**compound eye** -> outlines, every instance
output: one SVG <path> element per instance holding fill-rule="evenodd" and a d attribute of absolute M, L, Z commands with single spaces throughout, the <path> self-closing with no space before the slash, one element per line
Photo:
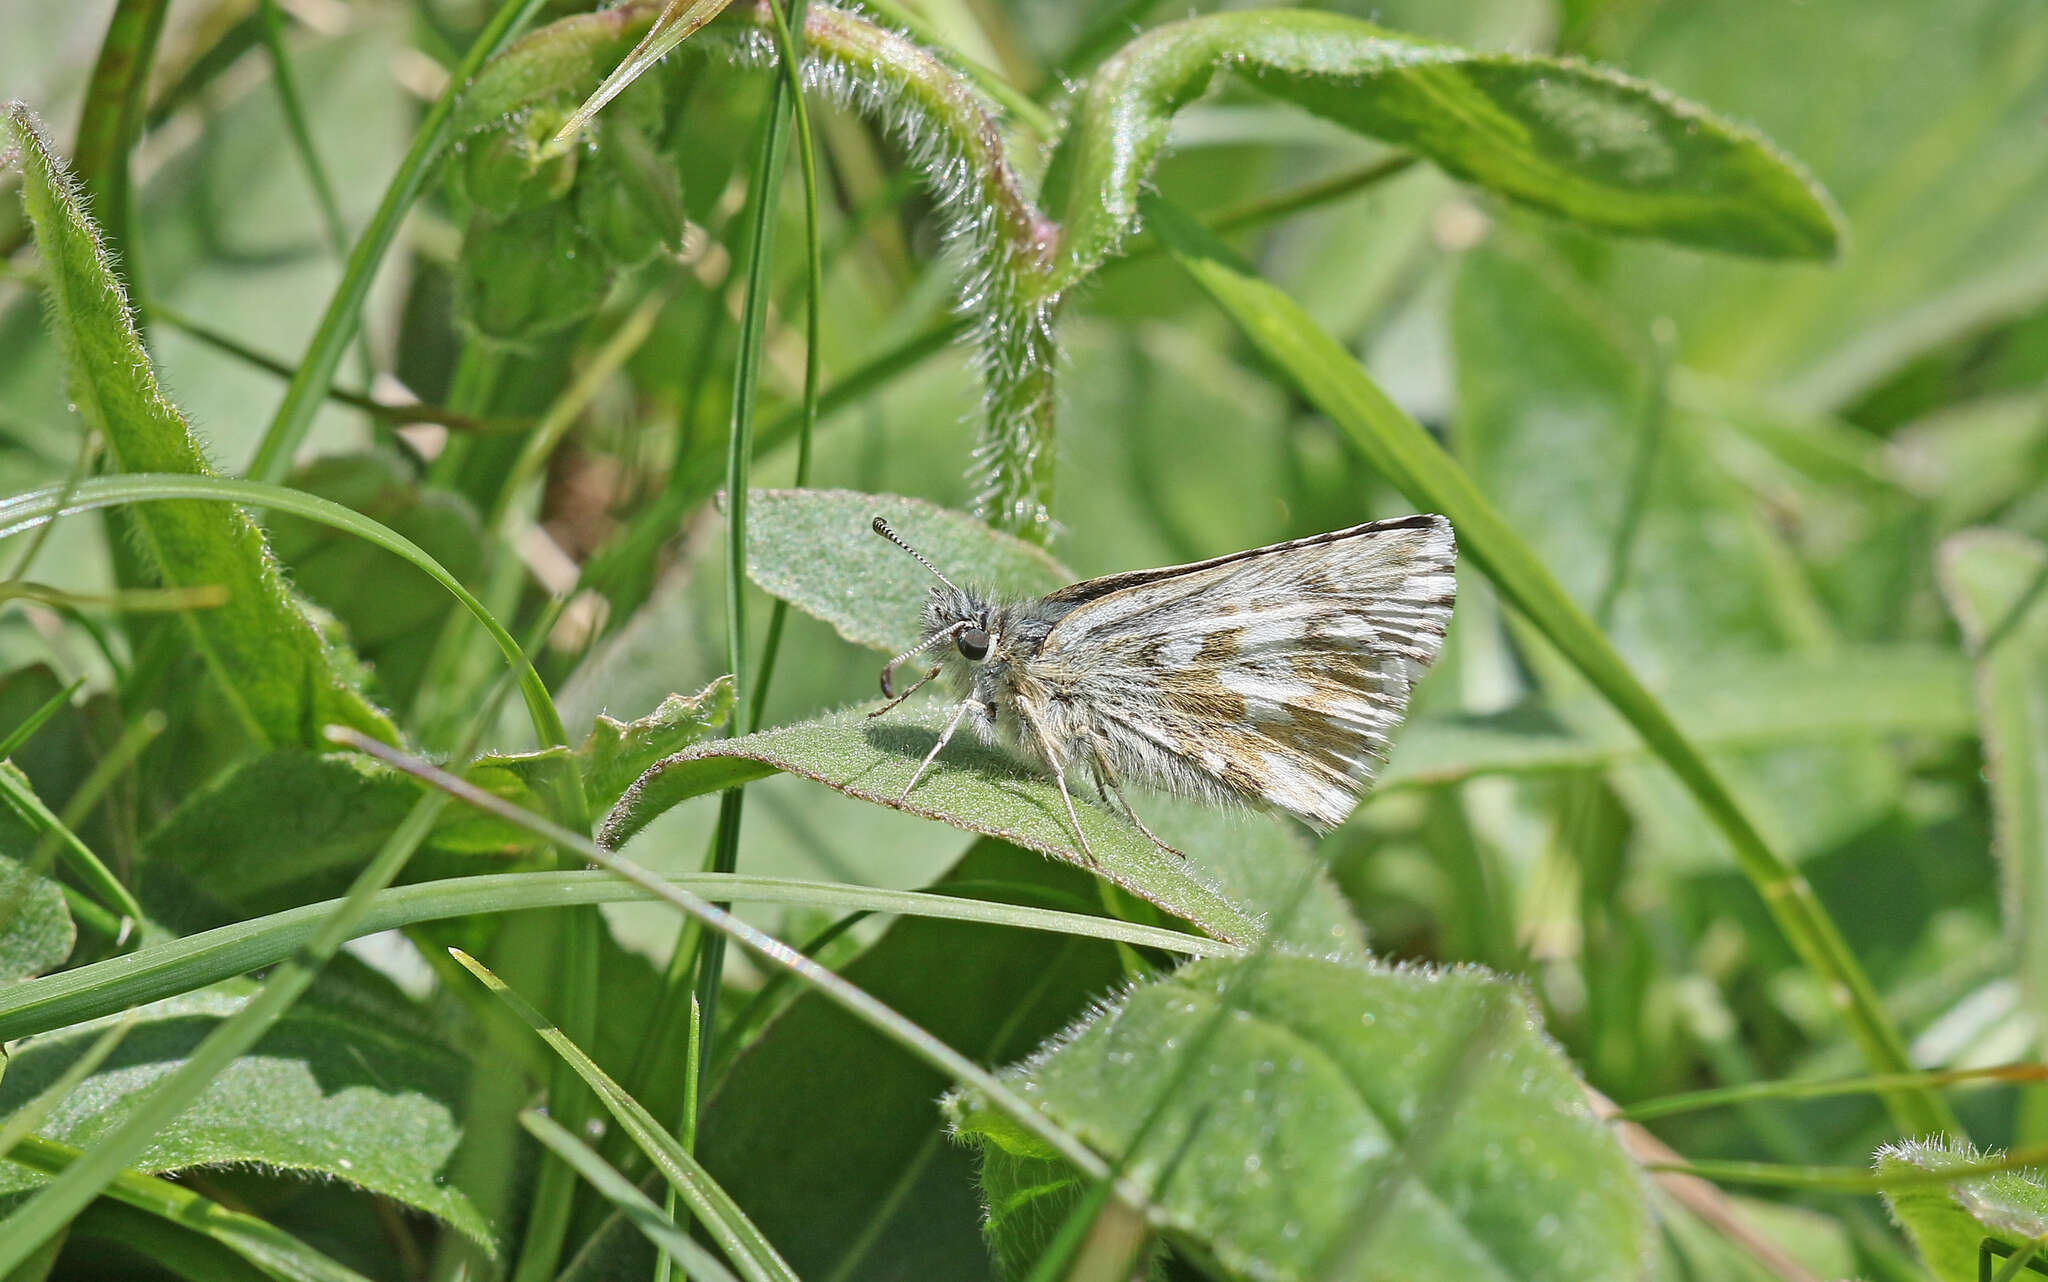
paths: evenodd
<path fill-rule="evenodd" d="M 962 655 L 971 661 L 978 662 L 986 658 L 990 644 L 990 636 L 986 628 L 972 627 L 962 631 L 957 638 L 957 645 Z"/>

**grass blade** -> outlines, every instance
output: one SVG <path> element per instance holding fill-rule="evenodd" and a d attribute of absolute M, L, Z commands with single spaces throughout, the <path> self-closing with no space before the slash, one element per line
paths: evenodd
<path fill-rule="evenodd" d="M 569 740 L 549 692 L 518 643 L 466 587 L 417 544 L 376 521 L 339 504 L 284 486 L 234 478 L 172 474 L 137 473 L 84 480 L 74 487 L 48 487 L 0 499 L 0 539 L 20 533 L 60 517 L 122 504 L 177 499 L 205 499 L 283 511 L 353 534 L 410 562 L 446 588 L 485 628 L 519 676 L 521 691 L 540 743 L 563 744 Z"/>
<path fill-rule="evenodd" d="M 978 1090 L 1024 1130 L 1090 1177 L 1099 1177 L 1108 1169 L 1099 1156 L 1058 1127 L 989 1072 L 812 959 L 691 892 L 670 885 L 643 868 L 550 821 L 506 803 L 429 764 L 344 727 L 332 727 L 330 736 L 411 774 L 444 793 L 522 827 L 635 884 L 797 978 L 949 1078 Z"/>
<path fill-rule="evenodd" d="M 658 1169 L 749 1282 L 796 1282 L 796 1277 L 771 1244 L 700 1164 L 640 1105 L 571 1040 L 487 968 L 458 949 L 451 949 L 454 958 L 522 1018 L 580 1076 Z"/>
<path fill-rule="evenodd" d="M 309 942 L 341 901 L 328 900 L 201 932 L 0 990 L 0 1043 L 61 1028 L 285 961 Z M 713 901 L 774 904 L 836 912 L 870 912 L 968 922 L 1102 939 L 1191 957 L 1236 955 L 1238 947 L 1206 937 L 1087 914 L 922 891 L 899 891 L 816 881 L 695 872 L 668 879 L 668 885 Z M 419 883 L 380 891 L 356 927 L 357 937 L 435 920 L 554 907 L 658 900 L 661 895 L 603 872 L 580 870 L 493 874 Z"/>
<path fill-rule="evenodd" d="M 737 1282 L 730 1271 L 669 1218 L 634 1185 L 567 1130 L 544 1114 L 528 1111 L 520 1114 L 521 1124 L 553 1154 L 567 1164 L 623 1212 L 628 1220 L 662 1251 L 679 1262 L 688 1275 L 703 1282 Z"/>

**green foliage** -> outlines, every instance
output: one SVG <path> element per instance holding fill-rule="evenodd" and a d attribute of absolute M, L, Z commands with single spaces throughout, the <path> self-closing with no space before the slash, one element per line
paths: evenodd
<path fill-rule="evenodd" d="M 1933 24 L 1912 0 L 1386 4 L 1298 9 L 1003 1 L 418 5 L 238 9 L 127 0 L 7 14 L 0 80 L 78 133 L 52 139 L 17 105 L 0 126 L 0 1271 L 0 1277 L 868 1279 L 1606 1277 L 1719 1282 L 1801 1276 L 1977 1277 L 1980 1243 L 2035 1239 L 2048 1118 L 2041 1108 L 2048 579 L 2048 29 L 2005 0 L 1958 0 Z M 1461 549 L 1456 618 L 1375 787 L 1336 833 L 1131 787 L 1167 854 L 1075 777 L 1079 827 L 1031 757 L 962 733 L 898 803 L 954 705 L 938 690 L 872 720 L 877 657 L 912 645 L 933 578 L 869 529 L 879 514 L 955 581 L 1026 598 L 1101 573 L 1187 562 L 1419 509 L 1448 516 Z"/>
<path fill-rule="evenodd" d="M 1129 1176 L 1147 1188 L 1168 1240 L 1241 1276 L 1402 1278 L 1451 1274 L 1536 1279 L 1636 1278 L 1649 1231 L 1637 1172 L 1584 1101 L 1576 1077 L 1512 989 L 1476 970 L 1442 972 L 1273 954 L 1240 961 L 1197 963 L 1134 989 L 1005 1073 L 1044 1109 L 1098 1146 L 1127 1154 Z M 1046 1153 L 968 1093 L 948 1100 L 958 1131 L 984 1154 L 993 1243 L 1011 1275 L 1020 1275 L 1043 1248 L 1068 1196 Z M 1202 1063 L 1186 1080 L 1176 1077 L 1182 1047 L 1201 1049 Z"/>
<path fill-rule="evenodd" d="M 1079 849 L 1056 782 L 1022 767 L 1008 754 L 957 739 L 902 801 L 898 801 L 951 715 L 942 707 L 908 706 L 878 720 L 859 708 L 738 738 L 715 741 L 659 761 L 629 789 L 605 821 L 601 843 L 616 850 L 662 813 L 688 799 L 744 784 L 779 771 L 801 776 L 855 798 L 945 822 L 970 833 L 998 838 L 1089 869 L 1107 881 L 1172 913 L 1218 939 L 1244 943 L 1257 933 L 1247 916 L 1121 816 L 1080 796 L 1074 799 L 1081 832 L 1093 856 Z"/>
<path fill-rule="evenodd" d="M 1769 143 L 1653 86 L 1582 64 L 1509 54 L 1479 54 L 1411 38 L 1337 14 L 1280 8 L 1197 17 L 1159 27 L 1132 41 L 1093 74 L 1053 169 L 1066 195 L 1064 256 L 1071 276 L 1104 258 L 1139 215 L 1139 191 L 1164 145 L 1174 111 L 1201 95 L 1221 68 L 1244 76 L 1259 89 L 1364 134 L 1414 150 L 1458 177 L 1592 227 L 1771 257 L 1827 257 L 1838 243 L 1838 219 L 1818 186 Z"/>
<path fill-rule="evenodd" d="M 834 490 L 763 491 L 749 497 L 748 577 L 768 592 L 831 624 L 847 640 L 894 655 L 921 640 L 919 622 L 924 601 L 937 582 L 920 564 L 871 530 L 873 519 L 881 517 L 957 584 L 1024 597 L 1044 595 L 1076 579 L 1040 548 L 996 531 L 969 516 L 914 499 Z"/>
<path fill-rule="evenodd" d="M 449 1184 L 447 1167 L 461 1136 L 457 1120 L 463 1084 L 462 1061 L 453 1049 L 417 1028 L 375 1027 L 356 1014 L 307 1005 L 281 1019 L 251 1052 L 238 1059 L 136 1159 L 135 1168 L 154 1173 L 245 1163 L 335 1179 L 372 1191 L 442 1219 L 479 1243 L 490 1243 L 492 1230 L 463 1191 Z M 112 1130 L 147 1098 L 146 1086 L 180 1065 L 217 1021 L 244 1007 L 251 985 L 232 983 L 145 1007 L 110 1058 L 58 1104 L 37 1130 L 45 1138 L 83 1149 Z M 12 1057 L 0 1089 L 0 1114 L 20 1106 L 61 1075 L 102 1030 L 89 1024 L 37 1039 Z M 18 1192 L 41 1181 L 18 1166 L 0 1167 L 0 1193 Z"/>
<path fill-rule="evenodd" d="M 192 639 L 237 719 L 257 742 L 310 745 L 320 725 L 335 721 L 390 740 L 398 733 L 387 716 L 362 697 L 352 663 L 332 646 L 285 583 L 261 532 L 246 515 L 227 506 L 208 504 L 142 509 L 135 523 L 155 573 L 168 585 L 192 587 L 218 584 L 228 592 L 223 606 L 189 616 Z M 20 155 L 24 202 L 42 248 L 54 324 L 65 348 L 68 389 L 88 428 L 99 434 L 116 469 L 208 475 L 212 470 L 189 426 L 163 393 L 130 315 L 126 297 L 70 177 L 54 156 L 26 108 L 16 105 L 8 114 L 8 143 Z"/>
<path fill-rule="evenodd" d="M 75 927 L 59 885 L 31 868 L 17 855 L 0 853 L 0 982 L 20 981 L 59 968 L 71 952 L 75 939 Z"/>
<path fill-rule="evenodd" d="M 2048 1188 L 2034 1172 L 2011 1171 L 1964 1177 L 1946 1184 L 1920 1180 L 1888 1189 L 1885 1200 L 1894 1218 L 1910 1232 L 1925 1263 L 1944 1282 L 1977 1282 L 1980 1246 L 1989 1234 L 2016 1248 L 2048 1232 Z M 1885 1146 L 1877 1155 L 1878 1173 L 1920 1177 L 1960 1166 L 1980 1165 L 1987 1157 L 1968 1143 L 1932 1138 Z"/>
<path fill-rule="evenodd" d="M 2039 541 L 1995 530 L 1973 530 L 1954 535 L 1941 549 L 1943 590 L 1976 656 L 1978 704 L 1994 822 L 1994 847 L 2000 858 L 2005 891 L 2005 921 L 2018 957 L 2018 976 L 2037 1020 L 2048 1012 L 2048 951 L 2044 951 L 2041 928 L 2048 920 L 2048 778 L 2041 766 L 2048 758 L 2048 549 Z"/>

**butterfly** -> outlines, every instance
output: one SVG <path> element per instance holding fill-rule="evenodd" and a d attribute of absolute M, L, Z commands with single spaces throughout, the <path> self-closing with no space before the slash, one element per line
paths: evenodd
<path fill-rule="evenodd" d="M 943 672 L 962 700 L 897 801 L 902 805 L 965 720 L 987 741 L 1008 740 L 1052 771 L 1083 854 L 1092 860 L 1067 777 L 1083 769 L 1153 843 L 1178 855 L 1142 822 L 1119 786 L 1128 781 L 1219 803 L 1239 802 L 1290 814 L 1321 831 L 1346 819 L 1387 753 L 1416 681 L 1440 653 L 1455 596 L 1455 537 L 1443 516 L 1413 514 L 1182 565 L 1116 574 L 1073 584 L 1031 601 L 961 588 L 877 515 L 872 529 L 907 552 L 938 579 L 922 608 L 920 642 L 889 661 L 880 674 L 885 714 Z M 898 696 L 893 687 L 896 667 L 935 649 L 939 656 L 926 673 Z"/>

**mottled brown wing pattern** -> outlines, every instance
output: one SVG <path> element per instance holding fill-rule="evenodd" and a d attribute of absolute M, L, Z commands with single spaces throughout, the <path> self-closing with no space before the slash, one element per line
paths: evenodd
<path fill-rule="evenodd" d="M 1412 682 L 1438 656 L 1454 601 L 1455 536 L 1441 516 L 1416 516 L 1381 522 L 1186 566 L 1114 576 L 1064 588 L 1047 602 L 1080 601 L 1051 627 L 1032 665 L 1035 674 L 1091 714 L 1093 747 L 1113 776 L 1218 799 L 1236 798 L 1282 809 L 1325 829 L 1343 821 L 1385 757 L 1392 732 L 1405 714 Z"/>

